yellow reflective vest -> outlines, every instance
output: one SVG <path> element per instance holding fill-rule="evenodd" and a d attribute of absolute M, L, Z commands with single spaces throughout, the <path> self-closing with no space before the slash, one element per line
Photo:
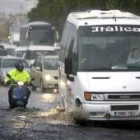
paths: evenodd
<path fill-rule="evenodd" d="M 17 81 L 29 82 L 30 81 L 30 77 L 29 73 L 25 70 L 24 70 L 21 72 L 20 72 L 16 69 L 11 70 L 8 74 L 12 77 L 12 80 L 13 78 L 16 82 Z M 8 77 L 6 77 L 4 81 L 6 85 L 7 81 L 8 81 L 11 79 Z"/>

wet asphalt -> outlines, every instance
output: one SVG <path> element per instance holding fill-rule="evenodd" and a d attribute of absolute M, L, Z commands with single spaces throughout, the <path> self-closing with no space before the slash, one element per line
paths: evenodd
<path fill-rule="evenodd" d="M 140 122 L 103 122 L 105 123 L 98 122 L 94 123 L 90 122 L 82 126 L 74 123 L 70 116 L 61 108 L 60 98 L 59 97 L 59 93 L 52 93 L 50 92 L 46 93 L 42 93 L 39 88 L 36 92 L 32 92 L 26 109 L 19 107 L 13 109 L 9 109 L 7 93 L 8 89 L 7 87 L 0 86 L 0 140 L 140 140 Z"/>

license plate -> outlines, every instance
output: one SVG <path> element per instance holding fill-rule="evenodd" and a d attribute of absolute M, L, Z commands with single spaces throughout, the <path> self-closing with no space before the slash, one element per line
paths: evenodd
<path fill-rule="evenodd" d="M 117 117 L 126 117 L 129 116 L 127 117 L 132 116 L 136 116 L 136 112 L 130 111 L 128 112 L 114 112 L 114 116 Z"/>

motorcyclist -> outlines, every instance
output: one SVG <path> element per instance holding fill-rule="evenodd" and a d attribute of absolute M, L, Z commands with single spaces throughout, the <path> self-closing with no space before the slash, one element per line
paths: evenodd
<path fill-rule="evenodd" d="M 8 73 L 11 77 L 12 78 L 7 77 L 9 76 L 6 77 L 4 82 L 6 82 L 4 83 L 8 85 L 12 84 L 12 83 L 11 78 L 13 79 L 15 81 L 21 81 L 25 83 L 30 83 L 30 77 L 29 73 L 25 70 L 24 69 L 24 65 L 22 61 L 20 60 L 16 62 L 15 65 L 15 69 L 12 70 Z M 8 95 L 9 99 L 9 103 L 11 103 L 12 93 L 14 86 L 14 85 L 11 85 L 10 89 L 9 87 Z M 28 99 L 30 95 L 30 91 L 27 86 L 26 90 L 27 88 L 27 99 Z"/>

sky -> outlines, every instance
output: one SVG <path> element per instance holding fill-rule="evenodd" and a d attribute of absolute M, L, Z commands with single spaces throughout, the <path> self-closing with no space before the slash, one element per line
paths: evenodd
<path fill-rule="evenodd" d="M 0 0 L 0 19 L 4 19 L 2 20 L 0 20 L 0 25 L 5 25 L 6 21 L 7 23 L 7 18 L 9 18 L 9 15 L 13 15 L 26 14 L 32 9 L 30 8 L 36 7 L 38 0 Z M 16 19 L 10 27 L 9 25 L 10 29 L 10 33 L 11 35 L 15 33 L 19 33 L 20 27 L 21 25 L 26 23 L 27 22 L 29 21 L 24 19 L 23 18 L 24 22 L 17 19 L 17 21 Z"/>
<path fill-rule="evenodd" d="M 0 13 L 9 14 L 26 13 L 24 12 L 26 12 L 37 4 L 37 0 L 0 0 Z"/>

